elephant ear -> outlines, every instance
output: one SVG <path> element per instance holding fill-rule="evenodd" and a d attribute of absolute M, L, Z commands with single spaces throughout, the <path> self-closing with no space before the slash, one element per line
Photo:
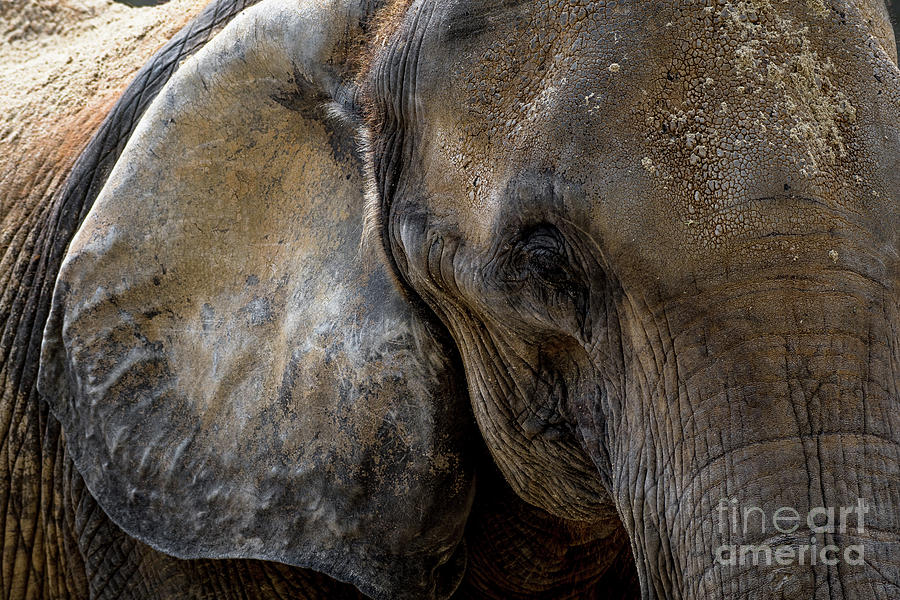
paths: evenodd
<path fill-rule="evenodd" d="M 63 427 L 68 448 L 92 495 L 122 530 L 164 552 L 182 558 L 256 558 L 311 568 L 353 584 L 374 598 L 444 598 L 454 591 L 464 567 L 463 527 L 472 501 L 473 475 L 462 445 L 470 433 L 468 404 L 455 357 L 440 334 L 397 291 L 379 253 L 359 253 L 364 211 L 362 170 L 351 127 L 325 119 L 322 102 L 340 95 L 342 77 L 338 64 L 361 17 L 341 2 L 267 0 L 242 13 L 179 69 L 146 112 L 71 245 L 59 275 L 42 351 L 39 389 Z"/>

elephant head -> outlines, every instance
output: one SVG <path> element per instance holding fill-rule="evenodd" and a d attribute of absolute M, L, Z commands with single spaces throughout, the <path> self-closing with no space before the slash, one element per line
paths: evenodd
<path fill-rule="evenodd" d="M 900 548 L 898 366 L 898 232 L 900 228 L 900 76 L 885 6 L 880 2 L 736 2 L 492 3 L 415 4 L 381 36 L 389 41 L 368 70 L 370 155 L 380 235 L 403 283 L 424 299 L 449 330 L 460 351 L 477 422 L 497 463 L 521 497 L 558 515 L 584 520 L 613 504 L 629 533 L 646 598 L 896 597 Z M 827 561 L 796 558 L 762 566 L 715 550 L 786 546 L 785 553 L 818 543 Z M 817 508 L 846 511 L 863 500 L 871 509 L 857 528 L 818 532 Z M 815 527 L 773 528 L 772 515 L 782 507 L 814 519 Z M 834 564 L 835 550 L 858 544 L 866 557 Z"/>
<path fill-rule="evenodd" d="M 176 557 L 258 557 L 322 570 L 376 597 L 448 597 L 465 567 L 462 531 L 474 490 L 471 414 L 497 466 L 520 498 L 564 519 L 626 528 L 646 598 L 896 598 L 900 576 L 900 442 L 898 296 L 900 281 L 900 70 L 883 0 L 761 0 L 569 2 L 395 0 L 387 3 L 266 0 L 243 13 L 181 68 L 146 112 L 67 253 L 45 334 L 40 384 L 89 489 L 113 520 L 127 532 Z M 850 527 L 824 527 L 817 508 L 847 517 L 862 502 Z M 792 549 L 794 558 L 760 564 L 760 548 Z M 797 528 L 773 527 L 783 508 L 797 514 Z M 755 563 L 733 555 L 750 546 Z"/>

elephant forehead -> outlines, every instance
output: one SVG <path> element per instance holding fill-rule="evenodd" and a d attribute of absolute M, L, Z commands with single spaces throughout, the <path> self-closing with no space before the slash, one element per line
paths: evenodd
<path fill-rule="evenodd" d="M 887 132 L 896 140 L 896 131 L 885 130 L 884 108 L 895 109 L 890 103 L 874 102 L 867 77 L 859 73 L 861 64 L 897 79 L 890 55 L 882 49 L 873 53 L 864 41 L 871 38 L 864 16 L 856 12 L 845 26 L 818 0 L 785 4 L 764 0 L 739 0 L 710 11 L 702 33 L 690 41 L 677 33 L 666 36 L 675 52 L 661 63 L 662 69 L 641 91 L 642 97 L 631 109 L 632 118 L 647 144 L 638 158 L 653 197 L 668 197 L 673 220 L 683 228 L 684 238 L 697 248 L 715 249 L 789 229 L 799 234 L 827 229 L 838 214 L 864 207 L 868 197 L 888 197 L 891 179 L 878 172 L 877 150 Z M 789 200 L 794 195 L 821 202 L 823 210 L 809 210 L 809 206 Z M 683 16 L 663 25 L 676 33 L 690 28 Z M 895 85 L 882 91 L 897 94 Z M 843 34 L 844 45 L 833 43 Z M 780 198 L 783 202 L 758 202 Z"/>
<path fill-rule="evenodd" d="M 461 3 L 442 9 L 419 8 L 415 118 L 408 121 L 418 135 L 429 201 L 440 214 L 462 214 L 472 240 L 489 241 L 509 204 L 510 183 L 524 172 L 547 172 L 580 188 L 569 207 L 614 254 L 634 252 L 633 243 L 651 236 L 668 247 L 655 256 L 679 256 L 695 264 L 778 232 L 814 233 L 845 226 L 878 232 L 878 243 L 891 243 L 893 228 L 880 226 L 874 216 L 896 225 L 900 216 L 891 198 L 897 184 L 891 161 L 883 160 L 885 146 L 898 147 L 898 75 L 891 38 L 879 35 L 885 9 L 877 3 L 848 3 L 842 18 L 819 1 L 729 0 L 702 6 L 681 2 L 637 2 L 492 4 Z"/>

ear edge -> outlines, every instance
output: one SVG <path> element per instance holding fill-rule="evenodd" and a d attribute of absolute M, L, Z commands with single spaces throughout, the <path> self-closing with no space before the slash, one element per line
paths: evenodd
<path fill-rule="evenodd" d="M 58 397 L 50 403 L 56 406 L 54 412 L 62 422 L 69 423 L 70 440 L 74 444 L 73 451 L 80 472 L 89 473 L 96 470 L 95 458 L 87 449 L 83 451 L 76 441 L 79 432 L 70 428 L 78 409 L 75 403 L 83 401 L 77 398 L 78 392 L 71 391 L 84 388 L 83 373 L 74 368 L 73 353 L 79 350 L 67 345 L 66 340 L 77 333 L 77 328 L 69 332 L 67 319 L 69 299 L 74 292 L 70 283 L 63 275 L 81 267 L 68 259 L 63 267 L 54 296 L 53 311 L 48 321 L 43 346 L 42 371 L 40 389 L 44 395 Z M 304 563 L 299 565 L 324 571 L 340 579 L 348 580 L 376 597 L 400 597 L 396 583 L 389 577 L 380 579 L 377 573 L 373 574 L 371 566 L 368 573 L 363 575 L 346 564 L 340 565 L 340 559 L 324 557 L 312 550 L 308 553 L 312 558 L 307 559 L 303 553 L 290 555 L 268 552 L 256 554 L 248 550 L 233 553 L 223 552 L 217 547 L 197 546 L 193 551 L 185 546 L 166 542 L 129 523 L 134 516 L 135 506 L 126 504 L 113 506 L 106 502 L 104 508 L 123 529 L 150 545 L 167 553 L 184 558 L 198 558 L 208 556 L 278 560 L 290 564 Z M 159 105 L 149 110 L 143 119 L 145 127 L 136 137 L 129 156 L 123 153 L 123 165 L 134 159 L 135 149 L 160 149 L 158 145 L 141 147 L 142 135 L 152 137 L 153 132 L 162 129 L 160 124 L 167 121 L 160 116 L 160 112 L 178 105 L 177 94 L 167 97 L 162 93 L 154 104 Z M 191 68 L 198 69 L 197 64 L 203 57 L 198 57 L 196 61 L 185 64 L 170 84 L 172 88 L 192 78 Z M 110 177 L 106 198 L 113 198 L 118 185 L 122 189 L 123 178 L 129 174 L 123 172 Z M 84 477 L 91 493 L 101 500 L 109 490 L 90 477 Z M 387 562 L 374 570 L 385 573 L 402 568 L 395 562 Z M 415 568 L 402 577 L 412 580 L 423 577 L 421 571 Z M 293 102 L 289 98 L 283 102 L 269 96 L 274 103 L 295 112 L 289 105 Z M 322 107 L 321 97 L 317 96 L 310 100 L 310 105 Z M 462 547 L 459 541 L 455 545 L 456 550 L 447 557 L 458 556 Z M 103 212 L 105 203 L 101 199 L 97 204 L 98 210 Z M 73 260 L 84 247 L 75 246 Z M 458 512 L 467 513 L 468 507 L 461 507 Z M 213 44 L 208 51 L 213 53 L 217 48 Z M 91 224 L 86 221 L 88 228 L 96 226 L 96 221 Z M 419 585 L 428 588 L 427 582 L 423 581 Z M 293 64 L 294 75 L 296 79 L 296 64 Z M 416 336 L 417 343 L 426 343 Z M 93 271 L 88 270 L 86 277 L 90 277 Z M 154 114 L 161 118 L 153 122 Z M 203 82 L 204 89 L 210 82 Z M 442 562 L 432 568 L 437 569 Z M 113 383 L 119 380 L 114 376 Z M 122 490 L 113 493 L 120 495 Z M 372 556 L 367 559 L 372 563 Z"/>

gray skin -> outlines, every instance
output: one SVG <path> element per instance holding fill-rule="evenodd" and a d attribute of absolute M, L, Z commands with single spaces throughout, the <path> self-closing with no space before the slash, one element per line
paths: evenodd
<path fill-rule="evenodd" d="M 415 3 L 381 35 L 389 41 L 367 68 L 372 167 L 381 238 L 402 282 L 421 296 L 447 326 L 462 356 L 476 419 L 496 462 L 520 497 L 557 515 L 580 520 L 608 511 L 617 513 L 630 537 L 644 598 L 900 598 L 900 447 L 898 302 L 900 231 L 900 81 L 894 45 L 882 2 L 742 1 L 716 3 L 652 2 L 521 4 Z M 809 526 L 784 534 L 758 527 L 731 527 L 716 508 L 723 499 L 770 514 L 785 505 L 805 516 L 815 507 L 855 507 L 860 497 L 870 505 L 864 526 L 816 535 L 817 545 L 862 545 L 864 564 L 720 565 L 713 558 L 721 544 L 809 544 Z"/>
<path fill-rule="evenodd" d="M 28 298 L 3 296 L 4 314 L 18 317 L 15 337 L 4 337 L 4 413 L 13 484 L 4 491 L 15 516 L 4 546 L 3 582 L 12 597 L 168 597 L 221 595 L 355 597 L 357 589 L 373 598 L 586 598 L 900 598 L 900 413 L 897 405 L 900 157 L 900 73 L 885 6 L 878 0 L 740 0 L 712 2 L 390 2 L 265 0 L 236 16 L 215 38 L 207 25 L 184 32 L 137 78 L 30 231 L 43 246 L 2 242 L 31 258 L 13 272 Z M 806 543 L 808 527 L 775 539 L 771 532 L 733 530 L 717 509 L 722 498 L 765 510 L 871 505 L 863 530 L 820 534 L 816 544 L 864 545 L 862 565 L 725 566 L 713 561 L 721 544 Z M 225 23 L 240 7 L 221 2 L 200 18 Z"/>
<path fill-rule="evenodd" d="M 558 518 L 518 500 L 493 468 L 474 427 L 453 345 L 434 318 L 412 310 L 379 258 L 361 260 L 360 245 L 364 207 L 362 170 L 352 126 L 325 118 L 323 103 L 348 80 L 350 58 L 370 13 L 348 6 L 268 7 L 248 11 L 213 39 L 247 4 L 230 0 L 212 4 L 147 63 L 101 125 L 60 187 L 67 149 L 51 150 L 61 164 L 27 158 L 14 165 L 17 184 L 0 188 L 5 226 L 0 248 L 12 267 L 4 272 L 2 362 L 4 436 L 3 499 L 9 504 L 0 583 L 8 598 L 358 598 L 363 590 L 375 597 L 445 597 L 458 586 L 455 598 L 581 598 L 618 589 L 623 598 L 634 594 L 636 579 L 623 531 L 613 543 L 582 524 Z M 173 384 L 158 380 L 168 347 L 178 352 L 189 344 L 188 361 L 212 345 L 220 374 L 192 373 L 183 354 L 167 372 L 213 393 L 140 400 Z M 94 266 L 112 269 L 115 282 L 103 284 L 97 271 L 80 282 L 73 275 L 85 261 L 77 241 L 97 234 L 90 224 L 130 205 L 105 234 L 124 234 Z M 187 260 L 213 259 L 229 247 L 239 276 L 202 263 L 182 289 Z M 216 392 L 240 379 L 255 386 L 252 362 L 258 355 L 257 372 L 277 369 L 274 388 Z M 190 228 L 180 249 L 176 230 L 151 254 L 138 246 L 167 224 Z M 60 317 L 82 283 L 94 295 L 119 285 L 98 304 L 83 301 L 71 318 Z M 293 264 L 250 264 L 248 247 L 263 253 L 288 251 Z M 134 198 L 141 187 L 117 183 L 130 172 L 143 175 L 155 193 Z M 165 191 L 145 174 L 185 169 Z M 40 402 L 35 384 L 44 326 L 46 332 Z M 177 156 L 184 134 L 198 138 L 192 157 Z M 212 286 L 238 284 L 240 291 L 218 294 L 197 284 L 204 276 Z M 276 344 L 279 332 L 289 345 L 264 355 L 265 335 Z M 193 400 L 213 400 L 226 412 L 215 415 L 209 404 L 193 412 Z M 52 318 L 47 322 L 57 275 L 65 259 Z M 146 342 L 162 322 L 166 345 Z M 148 139 L 158 164 L 147 163 L 141 143 Z M 88 133 L 77 129 L 64 136 L 77 139 Z M 183 305 L 197 300 L 197 315 Z M 168 113 L 183 98 L 181 113 Z"/>

